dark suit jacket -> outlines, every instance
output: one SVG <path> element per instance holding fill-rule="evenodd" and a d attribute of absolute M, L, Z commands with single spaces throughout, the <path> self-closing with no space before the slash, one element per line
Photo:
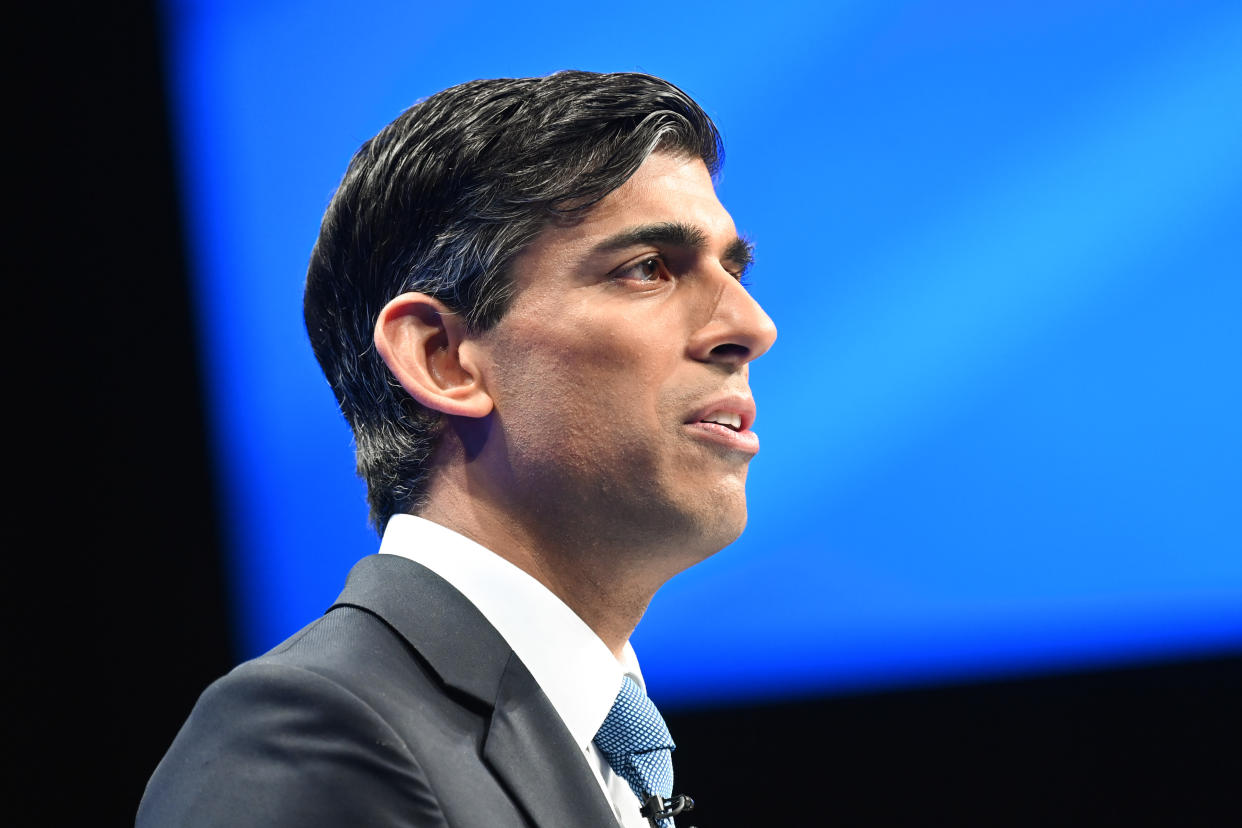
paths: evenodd
<path fill-rule="evenodd" d="M 586 759 L 534 679 L 498 633 L 459 592 L 426 568 L 396 555 L 372 555 L 356 564 L 338 601 L 324 615 L 272 651 L 231 671 L 205 691 L 148 784 L 136 818 L 138 826 L 450 826 L 461 828 L 618 826 Z"/>

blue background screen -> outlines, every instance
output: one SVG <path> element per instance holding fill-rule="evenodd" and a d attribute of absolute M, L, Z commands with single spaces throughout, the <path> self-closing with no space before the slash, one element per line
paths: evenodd
<path fill-rule="evenodd" d="M 225 502 L 239 655 L 255 655 L 298 629 L 329 606 L 354 560 L 375 550 L 349 436 L 301 327 L 301 286 L 321 215 L 354 149 L 414 101 L 473 77 L 539 75 L 566 68 L 657 73 L 691 93 L 720 125 L 728 157 L 717 189 L 740 229 L 758 244 L 752 291 L 781 328 L 776 347 L 752 368 L 763 450 L 750 469 L 750 527 L 736 544 L 670 582 L 656 597 L 634 640 L 655 697 L 671 705 L 842 691 L 1238 650 L 1242 637 L 1242 7 L 1228 2 L 854 2 L 666 4 L 495 3 L 167 2 L 165 20 L 215 455 Z"/>

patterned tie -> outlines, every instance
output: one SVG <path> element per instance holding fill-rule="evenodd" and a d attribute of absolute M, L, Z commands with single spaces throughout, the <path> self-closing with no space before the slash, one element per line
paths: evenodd
<path fill-rule="evenodd" d="M 665 723 L 655 706 L 643 691 L 629 676 L 625 676 L 619 693 L 611 709 L 593 740 L 616 773 L 627 781 L 642 804 L 654 793 L 666 799 L 672 797 L 673 777 L 671 753 L 675 746 Z M 673 828 L 673 819 L 664 819 L 659 824 L 664 828 Z"/>

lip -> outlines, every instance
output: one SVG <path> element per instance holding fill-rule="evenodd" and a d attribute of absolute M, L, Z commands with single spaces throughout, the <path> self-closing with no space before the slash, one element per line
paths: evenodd
<path fill-rule="evenodd" d="M 733 450 L 752 455 L 759 451 L 759 437 L 751 428 L 756 416 L 756 408 L 753 398 L 748 395 L 730 394 L 715 398 L 697 409 L 683 424 L 697 437 Z M 715 412 L 724 412 L 738 415 L 741 420 L 741 427 L 736 431 L 720 424 L 702 422 L 703 418 Z"/>

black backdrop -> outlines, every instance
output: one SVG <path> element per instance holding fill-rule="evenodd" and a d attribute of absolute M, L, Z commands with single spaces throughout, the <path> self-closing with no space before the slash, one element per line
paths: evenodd
<path fill-rule="evenodd" d="M 221 543 L 206 433 L 154 3 L 119 8 L 56 6 L 21 37 L 22 68 L 10 81 L 28 93 L 33 115 L 24 129 L 11 127 L 10 168 L 32 184 L 19 227 L 19 282 L 35 286 L 35 298 L 8 308 L 20 341 L 10 378 L 27 391 L 9 404 L 37 427 L 14 437 L 32 502 L 16 524 L 29 527 L 39 577 L 18 579 L 6 626 L 26 648 L 8 688 L 35 694 L 33 707 L 8 705 L 10 729 L 28 738 L 6 781 L 19 802 L 17 824 L 131 824 L 143 785 L 202 688 L 232 665 Z M 1242 658 L 1234 656 L 1078 674 L 677 713 L 668 718 L 677 741 L 678 788 L 701 802 L 693 823 L 708 828 L 750 825 L 1242 825 Z"/>

